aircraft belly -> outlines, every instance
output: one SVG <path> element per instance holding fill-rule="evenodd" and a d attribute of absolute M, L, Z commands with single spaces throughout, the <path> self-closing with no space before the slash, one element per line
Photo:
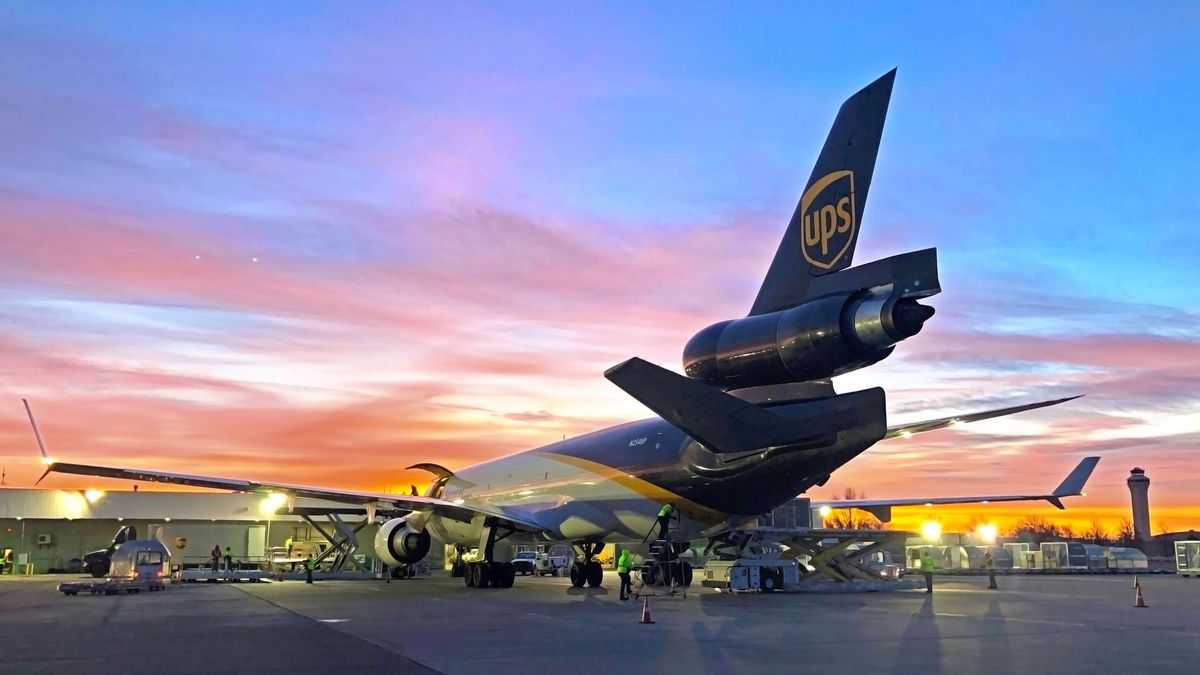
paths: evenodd
<path fill-rule="evenodd" d="M 483 504 L 533 520 L 545 528 L 550 538 L 568 540 L 600 539 L 617 541 L 640 540 L 654 523 L 661 502 L 649 499 L 642 493 L 604 474 L 542 453 L 522 453 L 465 469 L 455 475 L 465 483 L 448 485 L 445 497 Z M 446 534 L 454 536 L 455 543 L 478 542 L 479 526 L 461 527 L 446 523 Z"/>

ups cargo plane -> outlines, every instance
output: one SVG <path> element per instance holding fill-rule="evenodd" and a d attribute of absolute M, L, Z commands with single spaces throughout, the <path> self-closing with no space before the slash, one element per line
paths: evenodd
<path fill-rule="evenodd" d="M 512 543 L 567 542 L 579 553 L 570 575 L 575 586 L 600 584 L 600 565 L 591 559 L 605 543 L 643 543 L 662 505 L 671 503 L 679 514 L 678 539 L 715 541 L 830 478 L 831 474 L 879 441 L 1058 404 L 1066 398 L 888 427 L 882 388 L 837 394 L 829 378 L 880 362 L 903 341 L 917 335 L 935 310 L 920 302 L 940 292 L 935 249 L 920 250 L 851 267 L 895 75 L 894 69 L 851 96 L 841 107 L 748 316 L 716 323 L 697 332 L 683 349 L 684 376 L 634 357 L 611 368 L 604 376 L 657 415 L 453 471 L 429 462 L 408 467 L 430 472 L 435 478 L 422 497 L 52 461 L 41 448 L 50 472 L 85 475 L 322 499 L 361 505 L 372 521 L 380 510 L 409 512 L 383 523 L 374 539 L 377 556 L 391 566 L 419 561 L 429 552 L 433 537 L 464 549 L 479 548 L 479 560 L 457 567 L 471 587 L 509 587 L 513 584 Z M 840 501 L 827 503 L 835 508 L 858 507 L 889 519 L 891 506 L 1046 499 L 1062 509 L 1061 497 L 1078 495 L 1099 458 L 1085 458 L 1058 488 L 1048 493 L 951 498 Z"/>

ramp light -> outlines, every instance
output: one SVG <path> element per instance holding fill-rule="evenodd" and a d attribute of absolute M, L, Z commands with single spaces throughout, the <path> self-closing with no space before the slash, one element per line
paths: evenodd
<path fill-rule="evenodd" d="M 51 457 L 47 456 L 43 456 L 40 461 L 45 465 L 49 466 L 54 464 L 55 460 Z"/>
<path fill-rule="evenodd" d="M 105 495 L 104 491 L 96 489 L 88 489 L 84 492 L 84 496 L 88 503 L 93 504 L 100 500 Z"/>
<path fill-rule="evenodd" d="M 997 538 L 998 530 L 994 524 L 987 523 L 981 524 L 976 528 L 976 534 L 980 541 L 989 544 L 994 544 Z"/>
<path fill-rule="evenodd" d="M 940 523 L 936 521 L 926 521 L 921 526 L 920 530 L 922 538 L 931 543 L 939 542 L 942 532 L 942 527 Z"/>
<path fill-rule="evenodd" d="M 287 494 L 276 492 L 271 492 L 260 502 L 260 511 L 265 515 L 272 515 L 287 502 Z"/>
<path fill-rule="evenodd" d="M 833 510 L 831 506 L 827 505 L 823 505 L 819 507 L 818 512 L 822 519 L 826 518 L 830 516 Z"/>

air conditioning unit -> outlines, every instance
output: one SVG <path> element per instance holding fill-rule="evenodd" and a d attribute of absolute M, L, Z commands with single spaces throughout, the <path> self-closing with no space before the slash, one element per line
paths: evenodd
<path fill-rule="evenodd" d="M 37 534 L 37 545 L 51 545 L 53 542 L 53 538 L 51 534 L 48 533 L 44 534 Z"/>

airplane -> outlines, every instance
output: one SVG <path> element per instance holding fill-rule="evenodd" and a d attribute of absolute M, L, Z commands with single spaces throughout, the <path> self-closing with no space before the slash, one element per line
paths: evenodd
<path fill-rule="evenodd" d="M 830 479 L 833 473 L 879 441 L 1065 403 L 1075 396 L 894 426 L 888 425 L 882 388 L 837 394 L 830 378 L 880 362 L 902 342 L 918 334 L 935 309 L 919 302 L 940 292 L 935 249 L 918 250 L 851 267 L 895 76 L 895 68 L 848 98 L 841 106 L 748 316 L 716 323 L 697 332 L 684 347 L 682 375 L 635 357 L 608 369 L 604 376 L 657 415 L 452 471 L 432 462 L 407 467 L 428 472 L 435 478 L 423 495 L 401 495 L 55 461 L 49 457 L 29 411 L 47 474 L 54 472 L 248 492 L 283 494 L 289 505 L 297 498 L 317 498 L 362 506 L 372 523 L 379 511 L 408 511 L 381 524 L 373 545 L 378 559 L 391 566 L 415 563 L 428 555 L 434 537 L 463 551 L 477 547 L 479 560 L 455 563 L 453 574 L 464 576 L 467 587 L 513 587 L 513 543 L 560 542 L 571 544 L 578 555 L 569 572 L 573 586 L 600 586 L 603 570 L 594 558 L 606 543 L 639 544 L 654 527 L 661 506 L 672 504 L 680 521 L 672 528 L 680 542 L 708 539 L 711 543 Z M 1079 494 L 1099 458 L 1088 457 L 1050 493 L 972 497 L 814 502 L 813 507 L 864 508 L 886 520 L 893 505 L 1045 500 L 1063 509 L 1062 498 Z"/>

